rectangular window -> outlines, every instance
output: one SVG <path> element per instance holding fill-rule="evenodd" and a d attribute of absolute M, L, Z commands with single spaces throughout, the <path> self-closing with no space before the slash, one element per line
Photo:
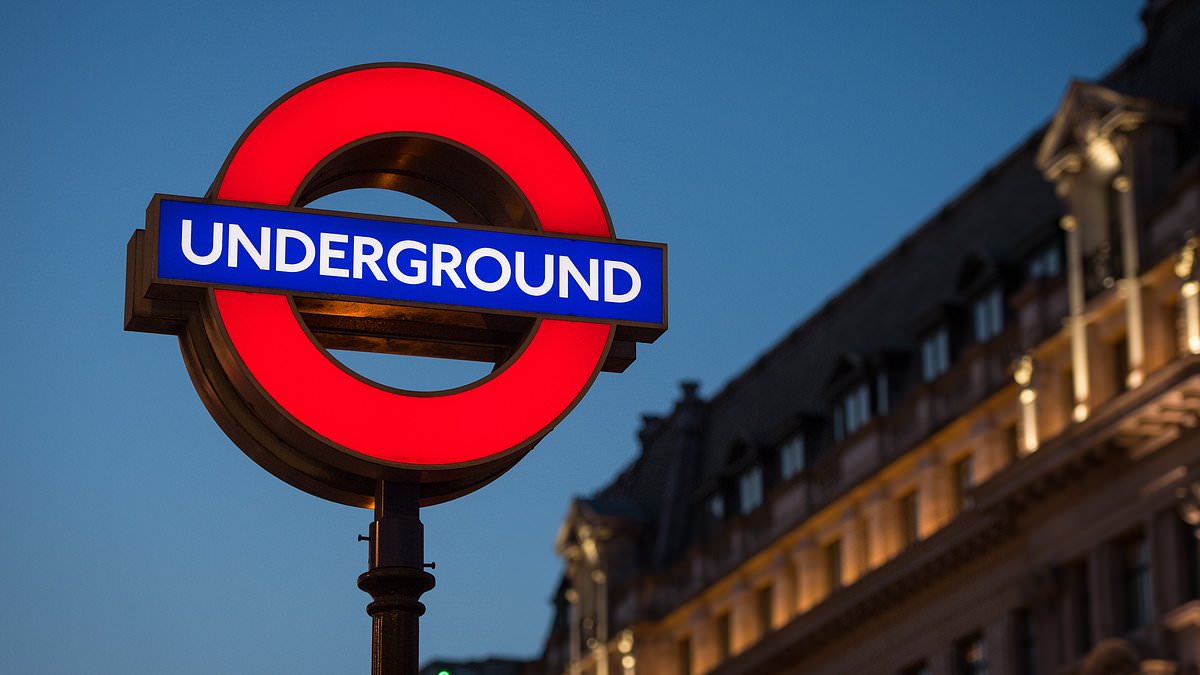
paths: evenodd
<path fill-rule="evenodd" d="M 861 383 L 855 387 L 841 399 L 835 412 L 835 434 L 839 440 L 852 434 L 868 422 L 871 414 L 870 403 L 870 389 L 866 383 Z"/>
<path fill-rule="evenodd" d="M 917 491 L 914 489 L 899 497 L 898 504 L 901 540 L 902 546 L 907 546 L 919 540 L 919 505 Z"/>
<path fill-rule="evenodd" d="M 805 468 L 805 442 L 802 434 L 797 433 L 785 442 L 780 450 L 780 470 L 782 479 L 786 480 L 797 474 Z"/>
<path fill-rule="evenodd" d="M 752 511 L 762 504 L 763 498 L 763 478 L 761 466 L 755 465 L 740 476 L 739 483 L 739 495 L 740 513 L 746 514 Z"/>
<path fill-rule="evenodd" d="M 982 634 L 976 633 L 955 643 L 955 675 L 988 675 L 987 649 Z"/>
<path fill-rule="evenodd" d="M 759 588 L 756 594 L 756 605 L 759 631 L 761 635 L 765 635 L 771 631 L 773 627 L 772 615 L 773 617 L 774 590 L 772 585 L 768 584 Z"/>
<path fill-rule="evenodd" d="M 1021 456 L 1020 436 L 1018 424 L 1015 422 L 1004 427 L 1004 449 L 1006 457 L 1010 462 L 1015 460 Z"/>
<path fill-rule="evenodd" d="M 1030 261 L 1028 267 L 1028 276 L 1032 279 L 1048 279 L 1060 276 L 1062 267 L 1061 260 L 1061 246 L 1056 242 L 1037 252 Z"/>
<path fill-rule="evenodd" d="M 726 660 L 730 655 L 732 642 L 731 637 L 731 632 L 732 628 L 730 618 L 730 613 L 726 611 L 717 616 L 715 621 L 717 661 L 722 662 Z"/>
<path fill-rule="evenodd" d="M 948 370 L 950 365 L 949 338 L 947 327 L 940 327 L 923 339 L 921 347 L 921 357 L 922 377 L 925 382 L 933 381 Z"/>
<path fill-rule="evenodd" d="M 1089 566 L 1085 559 L 1068 564 L 1064 569 L 1067 590 L 1066 599 L 1069 604 L 1068 610 L 1071 627 L 1071 636 L 1076 656 L 1087 653 L 1092 648 L 1091 611 L 1089 584 Z"/>
<path fill-rule="evenodd" d="M 1017 675 L 1038 675 L 1037 662 L 1037 635 L 1032 614 L 1028 609 L 1017 609 L 1013 616 L 1014 628 L 1014 659 Z"/>
<path fill-rule="evenodd" d="M 708 503 L 708 509 L 709 513 L 715 520 L 720 521 L 724 519 L 726 514 L 725 505 L 725 500 L 723 495 L 719 493 L 709 498 Z"/>
<path fill-rule="evenodd" d="M 1129 369 L 1128 344 L 1125 339 L 1120 339 L 1111 345 L 1114 391 L 1119 394 L 1125 392 L 1128 388 L 1128 380 L 1127 380 Z"/>
<path fill-rule="evenodd" d="M 692 675 L 692 649 L 691 640 L 688 636 L 677 642 L 677 662 L 678 666 L 677 671 L 678 675 Z"/>
<path fill-rule="evenodd" d="M 824 546 L 822 551 L 825 568 L 826 586 L 827 592 L 831 593 L 843 587 L 842 554 L 842 543 L 840 538 L 831 541 Z"/>
<path fill-rule="evenodd" d="M 1183 556 L 1183 567 L 1181 571 L 1184 591 L 1188 600 L 1200 599 L 1200 538 L 1197 534 L 1197 529 L 1180 519 L 1176 521 L 1179 525 L 1180 538 L 1180 545 Z"/>
<path fill-rule="evenodd" d="M 990 340 L 1002 331 L 1004 322 L 1003 294 L 1000 288 L 996 287 L 987 292 L 972 303 L 972 315 L 975 341 L 983 343 Z"/>
<path fill-rule="evenodd" d="M 970 506 L 970 491 L 973 485 L 973 474 L 972 457 L 969 453 L 951 465 L 952 479 L 952 507 L 955 514 L 959 513 Z"/>
<path fill-rule="evenodd" d="M 1120 569 L 1119 587 L 1121 592 L 1121 621 L 1123 629 L 1129 631 L 1150 624 L 1152 611 L 1151 576 L 1148 540 L 1142 532 L 1121 540 L 1117 545 Z"/>

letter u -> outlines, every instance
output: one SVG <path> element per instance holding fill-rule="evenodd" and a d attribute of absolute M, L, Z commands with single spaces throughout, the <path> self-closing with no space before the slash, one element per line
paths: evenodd
<path fill-rule="evenodd" d="M 212 248 L 208 254 L 202 256 L 195 254 L 192 242 L 192 221 L 188 219 L 182 219 L 181 240 L 182 252 L 187 260 L 194 264 L 204 266 L 210 265 L 221 257 L 223 246 L 223 222 L 213 222 Z"/>

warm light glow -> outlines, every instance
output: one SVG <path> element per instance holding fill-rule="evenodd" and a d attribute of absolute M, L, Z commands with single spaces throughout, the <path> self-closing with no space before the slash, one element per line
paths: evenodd
<path fill-rule="evenodd" d="M 1195 238 L 1189 238 L 1180 252 L 1174 270 L 1176 275 L 1181 279 L 1185 279 L 1191 276 L 1195 260 L 1195 255 L 1197 244 Z"/>
<path fill-rule="evenodd" d="M 1014 379 L 1017 384 L 1023 387 L 1028 386 L 1032 380 L 1033 370 L 1033 360 L 1029 355 L 1025 355 L 1020 360 L 1014 372 Z"/>
<path fill-rule="evenodd" d="M 621 662 L 623 667 L 628 670 L 634 668 L 636 661 L 634 656 L 626 654 L 628 655 L 623 656 Z"/>
<path fill-rule="evenodd" d="M 1126 381 L 1128 388 L 1135 388 L 1141 385 L 1144 380 L 1144 376 L 1142 370 L 1138 369 L 1133 369 L 1128 374 Z"/>
<path fill-rule="evenodd" d="M 1021 391 L 1019 398 L 1021 405 L 1021 417 L 1022 447 L 1025 454 L 1036 451 L 1039 443 L 1037 431 L 1037 420 L 1035 403 L 1037 399 L 1037 394 L 1032 388 L 1026 388 Z"/>
<path fill-rule="evenodd" d="M 1083 403 L 1078 403 L 1073 410 L 1073 419 L 1077 422 L 1081 422 L 1087 419 L 1089 413 L 1088 406 Z"/>
<path fill-rule="evenodd" d="M 1097 137 L 1088 144 L 1086 151 L 1089 161 L 1097 168 L 1106 173 L 1117 170 L 1121 165 L 1119 154 L 1110 140 L 1104 137 Z"/>
<path fill-rule="evenodd" d="M 634 645 L 634 637 L 632 631 L 627 629 L 621 632 L 618 639 L 618 650 L 625 655 L 631 653 Z"/>
<path fill-rule="evenodd" d="M 1189 353 L 1194 354 L 1200 354 L 1200 295 L 1200 284 L 1196 281 L 1188 281 L 1182 285 L 1181 290 L 1186 340 Z"/>

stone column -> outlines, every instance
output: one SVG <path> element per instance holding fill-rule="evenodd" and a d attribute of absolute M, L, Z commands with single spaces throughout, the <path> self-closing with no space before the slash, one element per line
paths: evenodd
<path fill-rule="evenodd" d="M 1069 318 L 1067 319 L 1070 338 L 1074 401 L 1075 405 L 1069 419 L 1079 422 L 1085 419 L 1089 413 L 1090 397 L 1087 322 L 1084 314 L 1085 306 L 1085 293 L 1081 244 L 1077 219 L 1073 216 L 1069 215 L 1062 218 L 1060 224 L 1066 235 L 1066 249 L 1068 280 Z"/>
<path fill-rule="evenodd" d="M 820 564 L 818 547 L 811 538 L 805 538 L 796 543 L 792 549 L 793 564 L 796 574 L 796 599 L 797 615 L 807 611 L 820 601 L 822 597 L 823 581 Z"/>
<path fill-rule="evenodd" d="M 795 612 L 797 591 L 794 577 L 793 567 L 784 554 L 779 553 L 772 560 L 770 567 L 770 576 L 773 589 L 773 605 L 771 613 L 772 623 L 769 629 L 773 630 L 783 626 L 791 619 Z"/>
<path fill-rule="evenodd" d="M 900 547 L 899 536 L 899 525 L 895 500 L 881 490 L 876 490 L 870 494 L 863 509 L 866 522 L 866 532 L 868 547 L 867 565 L 869 569 L 874 569 L 882 565 L 896 555 Z"/>
<path fill-rule="evenodd" d="M 842 534 L 842 572 L 841 576 L 844 587 L 850 585 L 867 571 L 868 551 L 868 545 L 865 522 L 856 510 L 852 507 L 847 509 L 843 517 L 841 530 Z"/>
<path fill-rule="evenodd" d="M 939 529 L 945 521 L 946 504 L 945 485 L 947 481 L 944 468 L 940 466 L 933 455 L 927 455 L 918 462 L 918 510 L 919 518 L 918 529 L 921 539 L 927 538 Z"/>
<path fill-rule="evenodd" d="M 743 651 L 756 640 L 756 615 L 753 595 L 745 579 L 738 579 L 733 585 L 729 592 L 731 633 L 730 640 L 730 656 L 735 655 Z"/>
<path fill-rule="evenodd" d="M 1145 376 L 1145 360 L 1144 323 L 1142 305 L 1143 291 L 1139 275 L 1139 241 L 1135 202 L 1131 181 L 1130 152 L 1124 152 L 1122 158 L 1123 170 L 1112 180 L 1112 186 L 1119 196 L 1119 212 L 1121 236 L 1123 276 L 1121 288 L 1126 304 L 1128 359 L 1129 367 L 1125 377 L 1127 387 L 1134 388 L 1141 384 Z"/>

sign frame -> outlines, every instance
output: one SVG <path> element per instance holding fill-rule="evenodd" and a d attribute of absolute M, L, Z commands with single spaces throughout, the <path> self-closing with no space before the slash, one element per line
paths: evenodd
<path fill-rule="evenodd" d="M 476 382 L 441 392 L 409 392 L 377 384 L 345 367 L 329 354 L 330 345 L 306 324 L 302 308 L 313 299 L 280 292 L 242 292 L 209 287 L 200 290 L 166 291 L 145 259 L 154 242 L 146 231 L 137 231 L 128 243 L 126 329 L 178 334 L 188 373 L 214 419 L 248 456 L 285 482 L 325 499 L 358 506 L 375 506 L 380 484 L 419 485 L 419 504 L 430 505 L 472 492 L 508 470 L 576 406 L 601 369 L 622 370 L 634 359 L 633 343 L 654 341 L 667 327 L 666 245 L 641 242 L 663 249 L 663 322 L 650 325 L 588 319 L 551 319 L 544 316 L 403 303 L 404 311 L 437 315 L 430 325 L 448 343 L 460 335 L 444 327 L 479 319 L 488 330 L 497 325 L 522 338 L 498 349 L 497 370 Z M 329 193 L 360 187 L 381 187 L 405 192 L 432 203 L 456 219 L 485 227 L 504 226 L 526 233 L 557 231 L 608 242 L 615 241 L 610 215 L 590 173 L 575 152 L 543 118 L 506 92 L 475 78 L 447 69 L 408 63 L 376 63 L 337 70 L 304 83 L 274 102 L 247 128 L 226 159 L 204 201 L 297 208 Z M 526 372 L 537 355 L 542 372 L 548 373 L 545 357 L 576 359 L 570 373 L 556 371 L 544 381 L 558 388 L 552 414 L 539 412 L 540 428 L 499 451 L 414 462 L 368 454 L 332 438 L 292 413 L 262 379 L 264 372 L 285 372 L 262 358 L 263 346 L 259 343 L 255 366 L 247 357 L 244 327 L 260 319 L 289 329 L 291 344 L 307 344 L 305 354 L 323 356 L 335 380 L 415 401 L 469 395 Z M 272 161 L 285 165 L 298 182 L 284 194 L 274 188 L 247 188 L 247 175 L 273 178 L 270 165 L 248 174 L 244 161 L 263 161 L 262 139 L 278 132 L 269 124 L 296 114 L 296 106 L 310 105 L 307 118 L 321 118 L 311 108 L 314 97 L 327 113 L 339 105 L 371 121 L 346 118 L 346 127 L 372 129 L 327 148 L 317 160 L 290 147 L 320 144 L 306 136 L 293 144 L 274 137 Z M 421 119 L 471 126 L 468 116 L 423 116 L 422 106 L 450 105 L 416 100 L 413 111 L 361 105 L 362 96 L 392 102 L 392 92 L 382 92 L 377 81 L 409 77 L 432 92 L 492 106 L 486 115 L 471 107 L 471 114 L 493 126 L 506 124 L 533 134 L 527 139 L 502 138 L 510 147 L 507 160 L 470 145 L 470 140 Z M 388 303 L 335 296 L 315 301 L 346 305 L 352 310 L 339 329 L 379 351 L 398 351 L 370 329 L 396 307 Z M 514 165 L 512 147 L 546 156 L 542 179 L 530 181 L 529 168 Z M 392 129 L 376 120 L 408 113 L 418 122 Z M 505 401 L 510 413 L 520 416 L 537 401 Z M 561 219 L 573 209 L 586 214 L 577 226 Z M 465 358 L 449 348 L 435 347 L 430 355 Z M 562 195 L 546 192 L 555 179 L 563 181 Z M 364 81 L 376 88 L 363 94 L 353 86 Z M 548 228 L 541 209 L 548 208 L 556 225 Z M 348 91 L 357 103 L 340 100 Z M 248 315 L 236 308 L 256 305 Z M 572 207 L 561 200 L 581 200 Z"/>

